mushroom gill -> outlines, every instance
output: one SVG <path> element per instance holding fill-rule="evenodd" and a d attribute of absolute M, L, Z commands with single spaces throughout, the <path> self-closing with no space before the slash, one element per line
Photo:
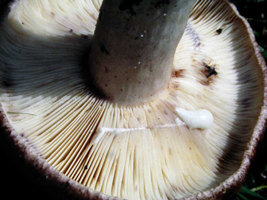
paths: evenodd
<path fill-rule="evenodd" d="M 98 0 L 79 1 L 21 0 L 14 3 L 0 30 L 0 102 L 9 122 L 15 130 L 18 137 L 25 140 L 35 154 L 37 159 L 43 159 L 54 168 L 71 179 L 93 190 L 112 196 L 130 199 L 180 199 L 216 187 L 234 174 L 239 168 L 260 114 L 264 99 L 264 78 L 250 33 L 246 24 L 233 7 L 226 1 L 217 1 L 213 0 L 197 1 L 192 11 L 182 38 L 175 53 L 171 78 L 166 92 L 158 97 L 136 105 L 125 105 L 107 100 L 91 90 L 90 80 L 85 80 L 82 60 L 93 40 L 93 35 L 102 1 Z M 176 112 L 177 107 L 191 111 L 206 109 L 212 113 L 214 121 L 210 129 L 191 129 L 182 122 Z M 139 87 L 145 87 L 141 82 Z"/>

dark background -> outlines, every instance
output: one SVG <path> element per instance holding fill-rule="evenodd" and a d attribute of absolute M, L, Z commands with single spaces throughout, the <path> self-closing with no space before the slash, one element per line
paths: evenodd
<path fill-rule="evenodd" d="M 10 200 L 17 199 L 32 199 L 36 200 L 53 199 L 48 188 L 42 187 L 36 183 L 36 179 L 34 183 L 30 177 L 29 171 L 24 171 L 24 166 L 25 164 L 22 158 L 18 155 L 11 154 L 12 146 L 11 144 L 11 149 L 2 148 L 5 144 L 9 145 L 9 141 L 4 139 L 0 134 L 0 177 L 1 185 L 0 187 L 1 199 L 5 200 L 6 199 Z M 260 146 L 246 182 L 236 195 L 231 199 L 236 200 L 254 200 L 263 199 L 267 200 L 267 137 L 265 136 Z M 267 0 L 231 0 L 238 8 L 241 15 L 245 16 L 253 29 L 257 40 L 261 48 L 263 55 L 266 61 L 267 55 Z M 0 0 L 0 16 L 3 14 L 2 9 L 7 0 Z M 9 159 L 15 156 L 17 157 L 16 161 L 13 159 Z"/>

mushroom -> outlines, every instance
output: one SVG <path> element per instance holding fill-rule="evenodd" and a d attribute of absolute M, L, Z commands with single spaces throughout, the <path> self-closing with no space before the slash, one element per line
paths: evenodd
<path fill-rule="evenodd" d="M 251 29 L 245 19 L 240 16 L 234 6 L 223 0 L 184 1 L 180 0 L 103 0 L 72 1 L 64 0 L 20 0 L 10 4 L 10 11 L 3 21 L 0 31 L 0 81 L 1 123 L 6 137 L 15 144 L 22 157 L 52 185 L 67 198 L 79 197 L 79 199 L 106 199 L 110 196 L 129 199 L 212 199 L 227 198 L 240 187 L 245 178 L 258 143 L 263 135 L 266 119 L 266 67 L 257 45 Z"/>

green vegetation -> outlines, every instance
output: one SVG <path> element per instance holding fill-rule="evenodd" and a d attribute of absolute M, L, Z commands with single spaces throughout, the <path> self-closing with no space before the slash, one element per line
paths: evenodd
<path fill-rule="evenodd" d="M 260 146 L 253 164 L 246 181 L 242 187 L 238 192 L 231 200 L 267 200 L 267 139 L 267 132 Z M 267 62 L 267 0 L 231 0 L 237 7 L 241 15 L 245 17 L 251 25 L 264 58 Z"/>

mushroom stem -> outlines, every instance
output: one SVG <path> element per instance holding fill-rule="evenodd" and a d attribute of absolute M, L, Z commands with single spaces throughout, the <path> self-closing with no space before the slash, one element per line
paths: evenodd
<path fill-rule="evenodd" d="M 167 88 L 172 72 L 174 55 L 178 44 L 182 36 L 192 8 L 196 0 L 165 0 L 104 0 L 100 12 L 89 57 L 89 72 L 90 76 L 94 81 L 94 85 L 101 94 L 106 98 L 112 101 L 127 105 L 143 103 L 152 100 L 158 96 L 163 94 Z"/>

